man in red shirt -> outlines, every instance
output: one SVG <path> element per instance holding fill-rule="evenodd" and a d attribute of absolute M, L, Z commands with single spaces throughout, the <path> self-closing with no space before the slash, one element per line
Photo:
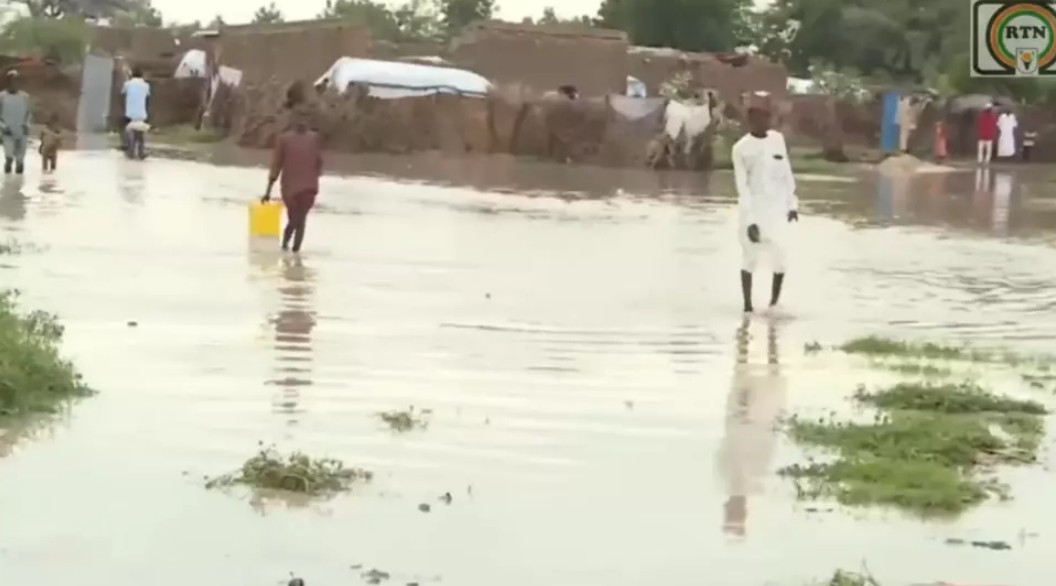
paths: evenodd
<path fill-rule="evenodd" d="M 993 146 L 997 133 L 997 114 L 992 103 L 988 103 L 979 115 L 977 119 L 977 136 L 978 164 L 989 164 L 992 158 Z"/>

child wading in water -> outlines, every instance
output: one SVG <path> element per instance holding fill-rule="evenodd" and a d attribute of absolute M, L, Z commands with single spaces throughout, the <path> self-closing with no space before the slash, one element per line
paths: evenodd
<path fill-rule="evenodd" d="M 307 215 L 314 205 L 317 194 L 322 167 L 322 151 L 318 135 L 308 127 L 307 112 L 299 108 L 294 111 L 291 128 L 280 135 L 275 146 L 266 193 L 261 201 L 269 202 L 274 184 L 281 178 L 280 190 L 283 203 L 286 208 L 288 220 L 282 237 L 282 250 L 289 250 L 292 238 L 292 251 L 299 252 L 305 235 Z"/>
<path fill-rule="evenodd" d="M 935 122 L 934 137 L 934 154 L 935 160 L 941 162 L 946 160 L 948 156 L 948 148 L 945 124 L 942 120 Z"/>
<path fill-rule="evenodd" d="M 62 138 L 57 115 L 52 115 L 49 119 L 47 124 L 41 133 L 40 144 L 38 151 L 42 158 L 43 172 L 55 171 L 57 166 L 57 153 L 61 145 Z"/>

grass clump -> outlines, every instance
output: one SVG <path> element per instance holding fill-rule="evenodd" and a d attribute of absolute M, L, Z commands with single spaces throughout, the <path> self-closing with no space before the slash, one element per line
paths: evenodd
<path fill-rule="evenodd" d="M 929 411 L 952 414 L 969 414 L 992 413 L 1038 415 L 1044 415 L 1049 412 L 1043 405 L 1035 401 L 1014 399 L 993 394 L 977 384 L 969 382 L 955 383 L 903 382 L 878 392 L 868 392 L 860 386 L 855 396 L 859 401 L 870 404 L 882 409 Z"/>
<path fill-rule="evenodd" d="M 955 345 L 932 342 L 908 341 L 897 340 L 876 336 L 867 336 L 852 339 L 837 348 L 845 353 L 864 355 L 874 358 L 899 357 L 916 360 L 928 359 L 933 360 L 991 363 L 1000 363 L 1015 366 L 1032 361 L 1028 357 L 1005 351 L 988 351 L 963 345 Z"/>
<path fill-rule="evenodd" d="M 875 359 L 872 363 L 875 367 L 880 368 L 905 375 L 926 377 L 927 378 L 935 378 L 950 377 L 953 373 L 953 369 L 947 366 L 935 364 L 916 362 L 905 360 L 895 360 Z"/>
<path fill-rule="evenodd" d="M 879 584 L 872 576 L 867 573 L 858 573 L 841 570 L 836 570 L 831 578 L 816 586 L 879 586 Z"/>
<path fill-rule="evenodd" d="M 900 356 L 916 358 L 948 360 L 966 360 L 972 358 L 972 351 L 966 347 L 927 342 L 910 342 L 874 336 L 867 336 L 853 339 L 843 344 L 839 349 L 846 353 L 874 356 Z"/>
<path fill-rule="evenodd" d="M 888 505 L 924 516 L 956 515 L 992 496 L 1007 497 L 1006 488 L 981 474 L 991 465 L 1035 462 L 1044 431 L 1043 419 L 1046 409 L 1038 403 L 997 396 L 973 383 L 941 384 L 924 382 L 899 384 L 871 393 L 860 387 L 853 397 L 859 404 L 878 408 L 873 421 L 865 423 L 820 419 L 812 422 L 794 418 L 788 424 L 789 435 L 798 442 L 826 449 L 836 455 L 834 460 L 783 467 L 781 474 L 794 479 L 800 498 L 831 497 L 846 505 Z"/>
<path fill-rule="evenodd" d="M 18 292 L 9 291 L 0 293 L 0 420 L 34 414 L 58 412 L 70 399 L 90 395 L 92 391 L 84 384 L 82 377 L 70 363 L 61 357 L 59 347 L 64 331 L 56 316 L 42 311 L 21 312 L 17 305 Z"/>
<path fill-rule="evenodd" d="M 1056 375 L 1050 372 L 1043 371 L 1032 373 L 1022 373 L 1021 378 L 1030 388 L 1040 390 L 1048 389 L 1056 393 Z"/>
<path fill-rule="evenodd" d="M 261 447 L 258 453 L 246 461 L 239 470 L 233 473 L 207 479 L 205 487 L 209 489 L 243 485 L 258 489 L 277 490 L 316 496 L 326 496 L 349 490 L 356 481 L 370 481 L 374 475 L 367 470 L 346 467 L 342 461 L 329 458 L 312 458 L 300 452 L 294 452 L 283 457 L 273 446 Z"/>
<path fill-rule="evenodd" d="M 396 410 L 378 413 L 378 417 L 393 431 L 399 433 L 405 433 L 417 429 L 424 429 L 429 426 L 428 416 L 432 414 L 430 410 L 422 410 L 416 413 L 415 408 L 412 406 L 405 410 Z"/>

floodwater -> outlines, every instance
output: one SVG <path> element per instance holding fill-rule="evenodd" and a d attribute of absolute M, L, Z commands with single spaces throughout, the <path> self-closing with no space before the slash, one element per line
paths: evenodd
<path fill-rule="evenodd" d="M 64 153 L 57 176 L 6 182 L 0 194 L 3 231 L 35 249 L 2 259 L 4 284 L 22 289 L 27 304 L 59 313 L 67 327 L 66 351 L 100 393 L 58 420 L 17 429 L 0 438 L 0 583 L 24 585 L 269 585 L 298 574 L 311 586 L 364 584 L 361 573 L 374 567 L 392 575 L 386 583 L 490 586 L 692 584 L 794 586 L 864 562 L 885 586 L 927 582 L 1024 585 L 1048 583 L 1055 540 L 1051 465 L 1008 471 L 1015 500 L 978 509 L 953 523 L 925 523 L 890 512 L 829 510 L 826 505 L 801 504 L 775 470 L 802 457 L 771 429 L 780 414 L 836 407 L 866 372 L 842 357 L 804 355 L 803 345 L 874 333 L 972 341 L 1042 351 L 1056 330 L 1056 204 L 1044 174 L 1011 169 L 905 179 L 802 182 L 803 211 L 781 314 L 743 320 L 739 310 L 738 253 L 729 176 L 653 175 L 501 161 L 464 163 L 453 172 L 441 160 L 361 159 L 355 176 L 328 178 L 301 257 L 282 257 L 273 243 L 248 242 L 245 205 L 265 185 L 263 170 L 160 159 L 131 163 L 110 152 Z M 231 471 L 254 452 L 259 442 L 331 456 L 376 472 L 374 483 L 320 504 L 203 489 L 201 477 Z M 429 429 L 396 436 L 374 414 L 410 406 L 434 411 Z M 993 551 L 946 545 L 946 538 L 1006 540 L 1013 550 Z M 757 277 L 757 306 L 762 306 L 770 279 Z M 362 175 L 368 171 L 412 177 L 414 182 Z"/>

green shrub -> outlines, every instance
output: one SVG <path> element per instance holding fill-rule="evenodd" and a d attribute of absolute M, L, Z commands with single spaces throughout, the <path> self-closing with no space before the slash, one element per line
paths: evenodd
<path fill-rule="evenodd" d="M 0 51 L 7 54 L 20 55 L 37 55 L 69 64 L 82 62 L 86 53 L 91 33 L 89 26 L 83 20 L 76 18 L 37 18 L 26 16 L 9 21 L 0 31 Z"/>
<path fill-rule="evenodd" d="M 17 292 L 8 291 L 0 293 L 0 418 L 55 411 L 64 402 L 72 398 L 88 395 L 91 391 L 71 364 L 60 356 L 59 349 L 63 328 L 54 315 L 42 311 L 20 312 L 17 306 Z"/>

